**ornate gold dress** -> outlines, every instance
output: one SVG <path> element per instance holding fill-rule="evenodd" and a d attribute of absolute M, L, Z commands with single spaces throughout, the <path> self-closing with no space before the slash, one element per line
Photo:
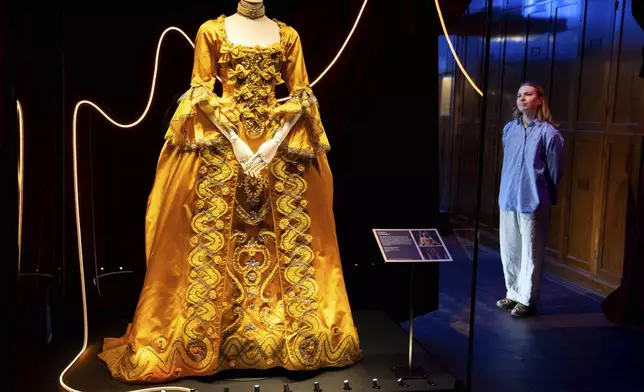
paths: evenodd
<path fill-rule="evenodd" d="M 196 36 L 194 65 L 190 89 L 181 97 L 165 137 L 146 214 L 146 238 L 147 272 L 135 315 L 123 338 L 106 338 L 99 358 L 106 364 L 114 378 L 127 382 L 160 382 L 190 376 L 211 375 L 225 369 L 265 369 L 279 366 L 294 371 L 351 365 L 362 357 L 348 299 L 337 244 L 332 206 L 332 177 L 326 156 L 329 145 L 307 75 L 299 36 L 295 29 L 276 20 L 280 29 L 280 42 L 266 47 L 237 45 L 227 39 L 223 16 L 202 23 Z M 214 121 L 235 127 L 253 151 L 272 135 L 288 115 L 302 113 L 260 180 L 244 175 L 228 141 L 214 125 Z M 291 99 L 279 103 L 275 96 L 275 85 L 286 82 Z M 212 91 L 218 74 L 224 87 L 221 98 Z"/>

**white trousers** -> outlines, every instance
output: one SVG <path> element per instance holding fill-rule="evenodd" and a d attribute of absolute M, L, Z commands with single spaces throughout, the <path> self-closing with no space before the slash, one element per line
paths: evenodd
<path fill-rule="evenodd" d="M 543 206 L 533 213 L 520 213 L 508 211 L 500 211 L 500 223 L 499 227 L 500 251 L 507 293 L 505 297 L 526 305 L 533 305 L 539 302 L 541 281 L 550 220 L 550 206 Z"/>

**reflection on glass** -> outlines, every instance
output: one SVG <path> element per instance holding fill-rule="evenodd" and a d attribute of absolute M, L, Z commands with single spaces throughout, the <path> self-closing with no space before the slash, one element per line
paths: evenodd
<path fill-rule="evenodd" d="M 449 75 L 447 76 L 443 76 L 440 81 L 441 85 L 440 94 L 440 108 L 439 115 L 443 117 L 447 117 L 451 115 L 451 108 L 453 85 L 453 76 Z"/>
<path fill-rule="evenodd" d="M 18 180 L 19 204 L 18 207 L 18 274 L 20 274 L 21 269 L 22 247 L 22 235 L 23 213 L 23 192 L 24 170 L 24 122 L 22 108 L 20 101 L 16 101 L 19 130 L 19 145 Z"/>

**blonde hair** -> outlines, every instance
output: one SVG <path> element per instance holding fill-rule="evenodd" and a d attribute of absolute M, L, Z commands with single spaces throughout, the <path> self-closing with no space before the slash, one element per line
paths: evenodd
<path fill-rule="evenodd" d="M 536 113 L 536 118 L 537 120 L 546 122 L 556 127 L 560 126 L 552 120 L 552 114 L 550 110 L 544 90 L 541 86 L 535 83 L 531 82 L 524 82 L 518 87 L 528 86 L 533 87 L 537 92 L 538 97 L 541 98 L 542 102 L 538 107 Z M 513 117 L 516 119 L 520 118 L 522 114 L 516 106 L 513 107 Z"/>

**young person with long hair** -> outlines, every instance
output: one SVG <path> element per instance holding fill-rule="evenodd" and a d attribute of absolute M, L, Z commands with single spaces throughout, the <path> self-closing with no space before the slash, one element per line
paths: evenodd
<path fill-rule="evenodd" d="M 541 278 L 550 221 L 550 207 L 557 204 L 558 186 L 563 175 L 564 161 L 564 141 L 557 124 L 553 120 L 544 91 L 539 85 L 532 83 L 523 83 L 518 90 L 513 118 L 504 126 L 502 138 L 504 155 L 499 197 L 500 216 L 499 229 L 501 258 L 506 287 L 506 297 L 496 302 L 499 308 L 511 310 L 512 316 L 521 317 L 536 314 L 540 293 Z"/>

